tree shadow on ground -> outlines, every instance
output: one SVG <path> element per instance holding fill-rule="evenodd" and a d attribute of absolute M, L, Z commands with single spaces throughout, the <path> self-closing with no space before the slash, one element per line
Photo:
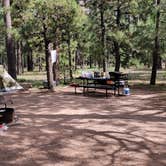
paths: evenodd
<path fill-rule="evenodd" d="M 72 89 L 65 89 L 67 90 L 54 93 L 45 92 L 43 93 L 36 93 L 13 95 L 14 107 L 19 118 L 19 125 L 11 125 L 4 136 L 0 136 L 1 139 L 0 144 L 0 165 L 8 166 L 13 165 L 66 165 L 64 166 L 73 165 L 79 166 L 84 165 L 106 166 L 115 165 L 117 166 L 126 165 L 150 165 L 154 166 L 166 164 L 166 132 L 165 128 L 166 122 L 165 103 L 166 95 L 163 93 L 150 93 L 147 91 L 136 91 L 131 96 L 123 97 L 116 97 L 112 96 L 107 99 L 100 94 L 98 97 L 84 96 L 80 94 L 76 95 L 68 92 Z"/>

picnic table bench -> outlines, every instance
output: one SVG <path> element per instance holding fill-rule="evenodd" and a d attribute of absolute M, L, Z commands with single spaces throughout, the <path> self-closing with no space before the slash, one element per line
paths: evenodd
<path fill-rule="evenodd" d="M 84 94 L 90 90 L 88 89 L 96 89 L 94 90 L 99 89 L 104 89 L 105 91 L 106 97 L 108 97 L 108 90 L 113 90 L 114 91 L 114 95 L 116 95 L 116 87 L 113 85 L 109 85 L 95 84 L 88 84 L 84 85 L 80 84 L 72 84 L 71 87 L 72 85 L 75 89 L 75 93 L 76 95 L 77 91 L 76 89 L 79 88 L 83 88 L 83 94 Z"/>

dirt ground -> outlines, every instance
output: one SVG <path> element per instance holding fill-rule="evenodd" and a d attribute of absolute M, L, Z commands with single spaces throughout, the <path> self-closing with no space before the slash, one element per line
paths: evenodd
<path fill-rule="evenodd" d="M 67 87 L 56 89 L 56 92 L 35 91 L 28 93 L 15 94 L 12 97 L 14 103 L 12 106 L 20 120 L 10 125 L 8 130 L 0 136 L 0 166 L 162 166 L 166 165 L 166 93 L 158 91 L 153 92 L 146 89 L 131 89 L 131 96 L 110 96 L 106 99 L 103 93 L 91 93 L 85 96 L 80 93 L 75 95 L 73 88 Z"/>

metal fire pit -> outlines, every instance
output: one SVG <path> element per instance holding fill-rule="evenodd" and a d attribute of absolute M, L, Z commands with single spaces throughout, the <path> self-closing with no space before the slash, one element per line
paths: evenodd
<path fill-rule="evenodd" d="M 4 107 L 0 107 L 0 124 L 7 123 L 11 123 L 13 121 L 14 113 L 14 109 L 12 108 L 7 107 L 7 103 L 9 102 L 12 103 L 12 102 L 11 98 L 10 100 L 6 100 L 6 98 L 2 95 L 0 95 L 0 105 L 4 105 Z"/>
<path fill-rule="evenodd" d="M 13 108 L 9 108 L 5 107 L 7 108 L 0 108 L 0 124 L 7 123 L 11 123 L 13 121 L 14 113 L 14 109 Z"/>

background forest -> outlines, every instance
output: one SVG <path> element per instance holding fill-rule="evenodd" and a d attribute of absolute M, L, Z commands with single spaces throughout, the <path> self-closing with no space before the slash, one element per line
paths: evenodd
<path fill-rule="evenodd" d="M 72 75 L 81 69 L 98 69 L 104 72 L 112 70 L 117 71 L 130 68 L 145 68 L 151 70 L 150 84 L 156 85 L 157 70 L 166 68 L 166 0 L 16 0 L 1 0 L 0 7 L 0 63 L 7 67 L 9 73 L 13 78 L 17 79 L 17 75 L 20 75 L 27 71 L 39 70 L 39 72 L 46 71 L 47 79 L 49 88 L 53 88 L 53 82 L 58 79 L 67 72 L 70 80 L 74 79 Z M 52 65 L 50 51 L 55 48 L 59 54 L 57 64 Z M 56 69 L 55 74 L 52 73 L 52 68 Z"/>

